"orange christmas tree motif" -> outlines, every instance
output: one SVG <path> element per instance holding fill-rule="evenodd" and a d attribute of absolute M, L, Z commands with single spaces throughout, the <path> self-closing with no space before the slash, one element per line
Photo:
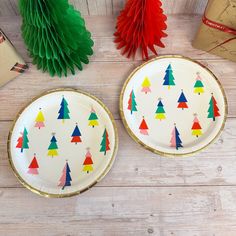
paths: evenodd
<path fill-rule="evenodd" d="M 201 73 L 197 72 L 197 76 L 196 81 L 194 87 L 194 93 L 197 93 L 199 95 L 202 93 L 204 93 L 204 86 L 202 82 L 202 77 L 201 79 L 200 74 Z"/>
<path fill-rule="evenodd" d="M 181 90 L 181 94 L 178 100 L 178 104 L 179 103 L 177 107 L 179 108 L 183 108 L 181 109 L 184 110 L 184 108 L 188 108 L 187 102 L 188 102 L 183 92 L 183 90 Z"/>
<path fill-rule="evenodd" d="M 197 114 L 194 114 L 194 118 L 192 128 L 192 135 L 198 137 L 202 135 L 202 128 L 198 119 Z"/>
<path fill-rule="evenodd" d="M 36 124 L 35 122 L 35 127 L 37 127 L 39 129 L 43 127 L 45 127 L 44 121 L 45 121 L 44 115 L 43 114 L 41 110 L 41 108 L 39 108 L 39 111 L 37 116 L 35 120 Z"/>
<path fill-rule="evenodd" d="M 219 109 L 217 106 L 217 103 L 213 95 L 213 94 L 212 92 L 212 96 L 209 103 L 208 116 L 208 118 L 212 118 L 213 120 L 214 122 L 215 120 L 215 118 L 219 116 L 220 116 Z"/>
<path fill-rule="evenodd" d="M 32 161 L 28 168 L 29 168 L 27 173 L 34 175 L 38 175 L 38 170 L 39 166 L 36 158 L 36 154 L 35 153 Z"/>
<path fill-rule="evenodd" d="M 81 133 L 78 127 L 78 126 L 77 122 L 74 130 L 71 136 L 72 137 L 71 142 L 76 144 L 80 142 L 82 142 L 81 137 Z"/>
<path fill-rule="evenodd" d="M 147 76 L 146 76 L 142 84 L 142 90 L 140 90 L 146 94 L 149 92 L 151 92 L 150 85 L 151 87 L 151 84 Z"/>
<path fill-rule="evenodd" d="M 139 127 L 140 131 L 140 133 L 144 135 L 148 135 L 148 127 L 146 122 L 144 118 L 144 115 L 143 118 Z"/>
<path fill-rule="evenodd" d="M 93 163 L 92 156 L 89 150 L 91 149 L 87 148 L 87 152 L 85 156 L 85 159 L 83 164 L 84 168 L 83 166 L 83 171 L 88 173 L 92 171 L 93 171 Z"/>

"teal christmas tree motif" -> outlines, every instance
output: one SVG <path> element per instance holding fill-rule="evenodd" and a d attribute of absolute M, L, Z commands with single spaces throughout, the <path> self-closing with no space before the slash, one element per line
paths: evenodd
<path fill-rule="evenodd" d="M 171 134 L 170 146 L 173 147 L 175 147 L 177 151 L 180 147 L 184 147 L 182 145 L 182 140 L 180 138 L 180 134 L 176 126 L 176 124 L 174 124 L 174 127 Z"/>
<path fill-rule="evenodd" d="M 94 109 L 92 107 L 90 115 L 88 119 L 89 121 L 88 126 L 92 126 L 94 129 L 94 127 L 99 125 L 98 120 L 97 122 L 98 118 L 98 117 Z"/>
<path fill-rule="evenodd" d="M 68 108 L 68 104 L 65 98 L 64 99 L 64 95 L 63 97 L 60 105 L 61 106 L 59 112 L 58 111 L 59 115 L 57 119 L 61 119 L 64 124 L 64 120 L 66 119 L 70 119 L 69 113 L 70 113 L 69 109 Z"/>
<path fill-rule="evenodd" d="M 107 151 L 110 150 L 110 143 L 108 135 L 106 128 L 105 129 L 102 137 L 102 141 L 100 145 L 101 145 L 100 152 L 104 152 L 104 155 L 106 155 Z"/>
<path fill-rule="evenodd" d="M 21 150 L 22 153 L 24 149 L 29 149 L 28 141 L 29 142 L 28 136 L 28 132 L 26 128 L 25 127 L 23 133 L 20 134 L 22 135 L 18 138 L 16 148 L 20 148 Z"/>
<path fill-rule="evenodd" d="M 58 156 L 57 148 L 58 150 L 57 139 L 55 137 L 55 133 L 52 133 L 52 137 L 50 141 L 50 144 L 48 148 L 48 154 L 46 155 L 50 156 L 55 157 L 53 156 Z"/>
<path fill-rule="evenodd" d="M 166 72 L 164 79 L 164 81 L 163 85 L 168 86 L 168 89 L 170 89 L 170 86 L 174 86 L 175 84 L 174 79 L 175 81 L 174 75 L 173 77 L 173 72 L 171 64 L 169 64 L 165 72 Z"/>
<path fill-rule="evenodd" d="M 204 93 L 204 86 L 202 82 L 202 77 L 201 79 L 200 74 L 201 73 L 197 72 L 197 76 L 196 81 L 194 87 L 194 93 L 197 93 L 199 95 L 202 93 Z"/>
<path fill-rule="evenodd" d="M 212 118 L 213 120 L 214 122 L 215 120 L 215 118 L 219 116 L 220 116 L 219 109 L 217 105 L 217 103 L 213 95 L 213 93 L 209 103 L 208 116 L 208 118 Z"/>
<path fill-rule="evenodd" d="M 128 106 L 128 110 L 130 110 L 132 115 L 133 111 L 137 111 L 137 107 L 136 109 L 137 104 L 135 98 L 136 98 L 133 90 L 132 90 L 129 97 Z"/>
<path fill-rule="evenodd" d="M 59 181 L 59 182 L 58 186 L 62 187 L 62 189 L 63 191 L 66 186 L 71 186 L 71 183 L 72 179 L 70 174 L 71 172 L 68 162 L 69 161 L 66 161 L 66 165 L 64 166 L 62 175 Z"/>

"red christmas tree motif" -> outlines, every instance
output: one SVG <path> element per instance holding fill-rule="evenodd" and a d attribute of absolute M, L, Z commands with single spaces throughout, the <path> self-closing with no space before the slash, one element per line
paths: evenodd
<path fill-rule="evenodd" d="M 100 152 L 104 152 L 104 155 L 106 155 L 106 152 L 110 150 L 110 143 L 108 135 L 106 128 L 105 129 L 102 137 L 102 141 L 100 145 L 101 145 Z"/>
<path fill-rule="evenodd" d="M 35 153 L 32 161 L 28 168 L 29 168 L 27 173 L 34 175 L 38 175 L 38 170 L 39 166 L 36 158 L 36 154 Z"/>
<path fill-rule="evenodd" d="M 140 131 L 140 133 L 144 135 L 148 135 L 148 127 L 146 122 L 144 118 L 144 116 L 139 127 Z"/>
<path fill-rule="evenodd" d="M 183 108 L 181 109 L 184 110 L 184 108 L 188 108 L 187 102 L 188 102 L 183 92 L 183 90 L 181 90 L 181 94 L 178 100 L 178 104 L 179 103 L 177 107 L 179 108 Z"/>
<path fill-rule="evenodd" d="M 78 127 L 78 126 L 77 122 L 74 130 L 71 136 L 72 137 L 71 142 L 76 144 L 80 142 L 82 142 L 81 137 L 81 133 Z"/>
<path fill-rule="evenodd" d="M 132 115 L 133 111 L 137 111 L 137 107 L 136 109 L 137 104 L 135 98 L 136 98 L 133 90 L 132 90 L 129 97 L 128 104 L 128 110 L 130 110 Z"/>
<path fill-rule="evenodd" d="M 197 117 L 197 114 L 194 114 L 194 118 L 192 128 L 192 135 L 198 137 L 202 135 L 202 128 L 199 121 Z"/>
<path fill-rule="evenodd" d="M 208 118 L 212 118 L 213 120 L 214 122 L 215 120 L 215 118 L 219 116 L 220 116 L 219 109 L 217 105 L 217 103 L 213 95 L 213 93 L 209 103 L 208 116 Z"/>
<path fill-rule="evenodd" d="M 21 135 L 17 140 L 17 143 L 16 148 L 18 148 L 22 149 L 23 143 L 23 132 L 20 132 L 20 136 Z"/>
<path fill-rule="evenodd" d="M 87 151 L 83 165 L 84 167 L 83 166 L 83 171 L 87 172 L 88 173 L 91 171 L 93 171 L 93 165 L 92 167 L 93 163 L 92 156 L 89 150 L 89 148 L 87 148 Z"/>

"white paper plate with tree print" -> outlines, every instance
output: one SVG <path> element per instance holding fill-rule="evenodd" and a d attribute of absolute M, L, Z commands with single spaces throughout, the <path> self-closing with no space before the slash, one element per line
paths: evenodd
<path fill-rule="evenodd" d="M 120 98 L 120 112 L 125 127 L 132 138 L 147 149 L 159 154 L 166 156 L 181 156 L 195 153 L 206 147 L 215 140 L 222 130 L 224 126 L 227 114 L 227 103 L 224 91 L 220 83 L 213 73 L 199 63 L 183 56 L 175 55 L 158 57 L 143 64 L 133 71 L 125 83 L 122 90 Z"/>
<path fill-rule="evenodd" d="M 47 197 L 66 197 L 78 194 L 88 189 L 98 182 L 104 177 L 111 167 L 116 155 L 118 143 L 117 129 L 113 118 L 111 114 L 104 104 L 96 98 L 84 92 L 72 89 L 59 89 L 47 92 L 36 98 L 25 108 L 19 114 L 9 134 L 8 144 L 9 160 L 15 174 L 23 185 L 34 192 Z"/>

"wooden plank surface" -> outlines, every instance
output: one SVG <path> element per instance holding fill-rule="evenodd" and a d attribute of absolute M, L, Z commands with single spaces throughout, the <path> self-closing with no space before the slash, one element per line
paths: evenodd
<path fill-rule="evenodd" d="M 77 9 L 84 15 L 98 15 L 102 16 L 107 15 L 118 15 L 123 8 L 126 0 L 69 0 L 70 3 L 74 5 L 76 9 Z M 162 0 L 164 12 L 170 14 L 202 14 L 206 6 L 207 0 Z M 19 15 L 17 3 L 18 3 L 18 0 L 0 0 L 0 16 L 12 16 Z"/>
<path fill-rule="evenodd" d="M 143 149 L 128 136 L 121 122 L 118 110 L 118 103 L 119 95 L 122 85 L 129 74 L 136 66 L 142 63 L 139 58 L 132 60 L 128 60 L 120 55 L 115 48 L 112 35 L 114 30 L 115 17 L 107 16 L 90 16 L 85 18 L 89 29 L 92 33 L 95 41 L 95 54 L 91 59 L 91 63 L 75 76 L 61 79 L 53 78 L 36 70 L 26 52 L 20 34 L 20 20 L 19 16 L 11 17 L 0 17 L 0 26 L 10 38 L 18 50 L 30 64 L 30 70 L 0 89 L 0 99 L 1 103 L 0 116 L 0 235 L 66 235 L 125 236 L 130 235 L 141 236 L 146 235 L 169 236 L 236 236 L 236 100 L 236 64 L 220 58 L 191 48 L 191 41 L 194 35 L 201 16 L 193 16 L 169 16 L 168 22 L 169 26 L 168 32 L 169 36 L 165 41 L 167 47 L 161 50 L 160 54 L 171 54 L 180 53 L 198 60 L 209 67 L 218 76 L 226 91 L 229 104 L 229 115 L 224 132 L 217 141 L 204 151 L 191 157 L 174 159 L 161 157 Z M 8 164 L 6 145 L 7 136 L 13 120 L 19 110 L 35 96 L 46 90 L 57 87 L 73 87 L 82 89 L 93 94 L 102 100 L 110 109 L 114 115 L 118 126 L 120 141 L 120 148 L 113 168 L 101 182 L 90 190 L 79 196 L 68 199 L 46 199 L 35 195 L 22 187 L 14 176 Z M 189 1 L 189 9 L 193 2 Z M 88 8 L 84 4 L 84 11 Z M 180 0 L 180 5 L 185 1 Z"/>

